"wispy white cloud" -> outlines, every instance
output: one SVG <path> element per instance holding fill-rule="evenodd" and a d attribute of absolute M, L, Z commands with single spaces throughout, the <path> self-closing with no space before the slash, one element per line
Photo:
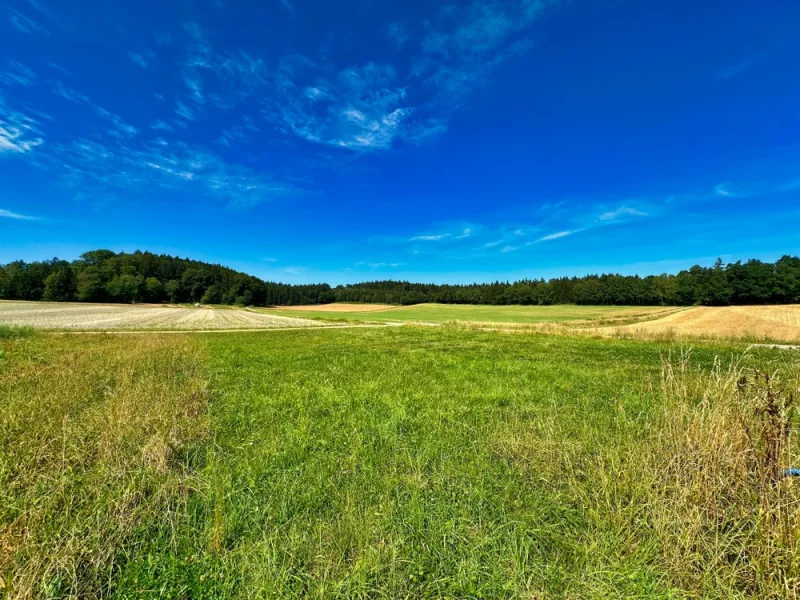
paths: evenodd
<path fill-rule="evenodd" d="M 317 61 L 297 54 L 286 55 L 281 61 L 275 83 L 278 94 L 265 102 L 267 116 L 281 128 L 310 142 L 365 152 L 384 151 L 398 140 L 420 143 L 445 131 L 452 113 L 462 106 L 465 96 L 484 82 L 493 70 L 528 47 L 527 36 L 529 29 L 547 6 L 559 3 L 555 0 L 512 0 L 505 3 L 476 1 L 465 4 L 441 7 L 432 21 L 426 22 L 420 33 L 412 37 L 406 25 L 395 23 L 387 29 L 387 38 L 394 46 L 402 45 L 411 52 L 411 68 L 399 70 L 391 64 L 370 62 L 337 68 L 326 58 Z"/>
<path fill-rule="evenodd" d="M 14 28 L 23 33 L 30 34 L 37 33 L 48 34 L 49 30 L 36 19 L 13 8 L 9 7 L 9 19 Z M 30 13 L 30 9 L 38 13 L 37 17 L 45 17 L 45 20 L 60 28 L 65 28 L 60 18 L 55 11 L 46 4 L 37 0 L 27 0 L 26 3 Z"/>
<path fill-rule="evenodd" d="M 47 4 L 39 0 L 27 0 L 27 4 L 44 16 L 51 22 L 61 28 L 65 28 L 62 18 L 56 11 Z"/>
<path fill-rule="evenodd" d="M 281 5 L 288 11 L 294 13 L 295 9 L 294 5 L 289 1 L 291 0 L 280 0 Z"/>
<path fill-rule="evenodd" d="M 4 71 L 0 72 L 0 82 L 8 86 L 18 85 L 28 87 L 33 86 L 37 78 L 36 73 L 26 66 L 18 61 L 6 60 Z"/>
<path fill-rule="evenodd" d="M 149 67 L 150 63 L 155 57 L 155 53 L 149 50 L 145 49 L 140 52 L 128 52 L 128 55 L 132 62 L 141 68 L 145 69 Z"/>
<path fill-rule="evenodd" d="M 166 166 L 155 162 L 146 161 L 142 164 L 156 170 L 182 179 L 188 181 L 195 179 L 195 173 L 191 171 L 184 171 L 178 170 L 170 166 Z"/>
<path fill-rule="evenodd" d="M 727 197 L 731 196 L 733 194 L 728 189 L 726 183 L 720 183 L 715 186 L 714 191 L 718 196 Z"/>
<path fill-rule="evenodd" d="M 576 230 L 568 230 L 557 232 L 543 236 L 537 239 L 534 243 L 538 243 L 558 239 L 572 235 L 580 231 L 580 229 Z"/>
<path fill-rule="evenodd" d="M 35 221 L 42 220 L 38 217 L 26 215 L 17 213 L 3 209 L 0 209 L 0 218 L 7 218 L 16 220 Z"/>
<path fill-rule="evenodd" d="M 648 216 L 648 213 L 635 208 L 625 206 L 621 206 L 615 210 L 602 213 L 598 218 L 600 221 L 611 222 L 615 221 L 623 217 L 644 217 Z"/>
<path fill-rule="evenodd" d="M 152 130 L 171 131 L 175 129 L 168 123 L 163 120 L 158 119 L 150 126 Z"/>
<path fill-rule="evenodd" d="M 398 76 L 393 66 L 374 63 L 349 67 L 336 72 L 326 65 L 320 65 L 300 55 L 289 55 L 281 61 L 276 86 L 277 96 L 266 103 L 268 117 L 280 127 L 310 142 L 367 152 L 389 148 L 414 110 L 406 102 L 407 91 L 398 80 Z"/>
<path fill-rule="evenodd" d="M 533 248 L 538 244 L 563 238 L 585 231 L 604 229 L 647 217 L 656 217 L 664 211 L 653 198 L 635 198 L 619 204 L 613 204 L 585 199 L 544 203 L 534 210 L 527 207 L 511 221 L 476 223 L 461 223 L 441 224 L 437 227 L 441 233 L 418 235 L 400 240 L 392 238 L 384 239 L 386 243 L 393 244 L 404 240 L 412 253 L 461 258 L 496 256 Z M 441 254 L 444 247 L 448 255 Z M 421 244 L 430 241 L 438 244 Z"/>
<path fill-rule="evenodd" d="M 182 80 L 187 91 L 176 103 L 176 114 L 189 121 L 193 121 L 210 107 L 229 111 L 254 94 L 256 90 L 263 89 L 267 82 L 267 71 L 266 64 L 263 60 L 243 51 L 233 52 L 219 52 L 215 50 L 201 27 L 195 22 L 185 22 L 183 28 L 188 40 L 185 59 L 182 64 Z M 215 85 L 213 93 L 209 91 L 209 83 L 212 79 Z"/>
<path fill-rule="evenodd" d="M 91 108 L 96 114 L 112 124 L 114 128 L 106 131 L 108 134 L 117 137 L 135 137 L 138 133 L 138 129 L 128 123 L 120 116 L 96 104 L 87 96 L 81 92 L 68 87 L 60 80 L 53 82 L 52 87 L 53 92 L 65 99 L 77 104 L 82 104 Z"/>
<path fill-rule="evenodd" d="M 355 266 L 366 266 L 372 269 L 378 269 L 386 267 L 396 268 L 397 267 L 403 266 L 404 263 L 398 262 L 377 262 L 359 261 L 355 263 Z"/>
<path fill-rule="evenodd" d="M 38 121 L 29 116 L 13 110 L 5 104 L 4 100 L 0 96 L 0 154 L 26 154 L 44 143 L 43 136 Z"/>
<path fill-rule="evenodd" d="M 0 119 L 0 153 L 10 152 L 21 153 L 23 154 L 29 152 L 43 143 L 43 138 L 25 139 L 25 135 L 30 128 L 28 124 L 24 124 L 19 127 Z"/>
<path fill-rule="evenodd" d="M 728 198 L 738 198 L 745 197 L 750 194 L 745 191 L 734 186 L 729 182 L 723 182 L 714 186 L 714 194 L 719 197 Z"/>
<path fill-rule="evenodd" d="M 194 121 L 196 117 L 195 111 L 183 103 L 179 101 L 176 104 L 175 114 L 180 117 L 186 120 L 190 121 Z"/>
<path fill-rule="evenodd" d="M 9 7 L 9 21 L 15 29 L 25 34 L 42 33 L 49 33 L 48 29 L 37 21 L 29 17 L 14 9 Z"/>
<path fill-rule="evenodd" d="M 218 144 L 228 147 L 243 142 L 253 135 L 259 132 L 260 128 L 256 125 L 254 120 L 246 115 L 242 117 L 242 123 L 225 129 L 221 133 L 217 141 Z"/>
<path fill-rule="evenodd" d="M 68 77 L 72 75 L 67 69 L 60 65 L 52 61 L 47 61 L 47 66 L 51 69 L 59 73 L 60 75 Z"/>
<path fill-rule="evenodd" d="M 281 197 L 300 194 L 303 190 L 291 182 L 271 177 L 244 165 L 228 162 L 219 155 L 204 148 L 181 142 L 172 144 L 164 140 L 137 144 L 112 142 L 104 143 L 87 139 L 80 139 L 70 143 L 56 146 L 51 157 L 66 171 L 64 183 L 77 190 L 98 189 L 102 192 L 163 189 L 203 195 L 231 206 L 246 208 Z"/>
<path fill-rule="evenodd" d="M 442 6 L 437 16 L 426 24 L 426 31 L 420 43 L 420 49 L 413 61 L 412 78 L 431 91 L 431 96 L 420 112 L 420 120 L 430 119 L 430 123 L 436 122 L 439 129 L 444 128 L 444 120 L 463 105 L 466 96 L 488 79 L 497 68 L 512 58 L 529 50 L 531 28 L 550 6 L 559 4 L 561 0 L 513 0 L 506 2 L 490 2 L 476 1 L 462 4 Z"/>
<path fill-rule="evenodd" d="M 62 81 L 59 80 L 52 83 L 52 88 L 53 92 L 67 100 L 77 104 L 81 103 L 92 104 L 89 98 L 84 94 L 66 86 Z"/>
<path fill-rule="evenodd" d="M 112 136 L 133 137 L 139 133 L 138 129 L 124 121 L 120 116 L 101 107 L 95 105 L 94 108 L 97 114 L 110 122 L 114 128 L 106 131 L 107 134 Z"/>
<path fill-rule="evenodd" d="M 423 235 L 413 236 L 410 241 L 440 241 L 451 237 L 451 234 L 447 233 L 443 234 Z"/>
<path fill-rule="evenodd" d="M 625 203 L 612 210 L 607 210 L 607 206 L 603 203 L 593 203 L 576 211 L 574 207 L 569 210 L 565 219 L 563 211 L 553 208 L 555 219 L 545 219 L 545 223 L 549 221 L 551 225 L 563 227 L 564 228 L 526 243 L 527 246 L 563 238 L 584 231 L 626 223 L 634 219 L 652 216 L 652 212 Z M 569 206 L 559 202 L 558 208 L 569 208 Z"/>
<path fill-rule="evenodd" d="M 723 198 L 728 199 L 737 199 L 761 197 L 765 197 L 772 194 L 800 189 L 800 179 L 787 179 L 787 174 L 783 173 L 754 181 L 728 181 L 720 183 L 714 186 L 712 194 L 684 196 L 685 201 Z"/>

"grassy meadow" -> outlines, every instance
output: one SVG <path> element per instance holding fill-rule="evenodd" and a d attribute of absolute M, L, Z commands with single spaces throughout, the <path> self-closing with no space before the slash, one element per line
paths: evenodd
<path fill-rule="evenodd" d="M 321 310 L 317 307 L 302 307 L 263 309 L 256 309 L 262 312 L 284 316 L 324 319 L 338 319 L 352 321 L 388 322 L 386 321 L 442 323 L 457 321 L 530 324 L 548 322 L 562 322 L 644 315 L 662 312 L 669 310 L 662 307 L 579 306 L 575 305 L 529 306 L 516 305 L 512 306 L 437 304 L 421 304 L 383 309 L 372 312 L 361 310 L 347 311 L 343 303 L 341 311 Z"/>
<path fill-rule="evenodd" d="M 785 420 L 799 373 L 797 354 L 761 349 L 742 355 L 741 345 L 700 345 L 692 351 L 662 343 L 410 327 L 402 328 L 131 336 L 61 336 L 0 327 L 0 554 L 0 587 L 8 598 L 116 597 L 257 598 L 773 598 L 794 597 L 800 586 L 796 484 L 775 474 L 798 457 L 796 441 Z"/>

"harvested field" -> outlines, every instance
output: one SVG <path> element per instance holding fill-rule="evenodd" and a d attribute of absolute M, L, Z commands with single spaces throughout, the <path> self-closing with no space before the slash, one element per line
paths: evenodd
<path fill-rule="evenodd" d="M 228 309 L 165 307 L 97 304 L 26 302 L 0 302 L 0 325 L 30 326 L 46 329 L 102 330 L 126 329 L 131 330 L 216 330 L 239 329 L 262 329 L 324 326 L 322 322 L 299 318 L 258 313 L 243 309 Z"/>
<path fill-rule="evenodd" d="M 376 312 L 394 309 L 396 306 L 388 304 L 373 304 L 341 303 L 329 303 L 331 304 L 314 305 L 281 306 L 280 310 L 307 312 L 344 312 L 353 313 Z"/>
<path fill-rule="evenodd" d="M 662 336 L 667 335 L 730 338 L 747 338 L 776 340 L 790 342 L 800 341 L 800 305 L 786 305 L 782 306 L 740 306 L 718 307 L 698 307 L 673 313 L 659 319 L 616 327 L 603 327 L 596 330 L 601 333 L 631 333 L 646 336 Z"/>

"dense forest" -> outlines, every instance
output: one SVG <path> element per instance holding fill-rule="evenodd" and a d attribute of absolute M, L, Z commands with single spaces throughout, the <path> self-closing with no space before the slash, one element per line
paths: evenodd
<path fill-rule="evenodd" d="M 270 282 L 218 265 L 147 252 L 117 253 L 107 250 L 94 250 L 71 262 L 56 259 L 38 262 L 15 261 L 0 267 L 0 295 L 1 299 L 140 303 L 186 303 L 256 305 L 289 305 L 340 302 L 372 302 L 396 304 L 413 304 L 427 302 L 469 304 L 523 304 L 648 305 L 711 305 L 800 303 L 800 257 L 784 256 L 773 264 L 755 260 L 725 264 L 720 260 L 710 267 L 695 266 L 676 275 L 666 274 L 644 277 L 607 274 L 576 277 L 464 285 L 419 284 L 400 281 L 377 281 L 333 287 L 327 284 L 295 285 Z"/>

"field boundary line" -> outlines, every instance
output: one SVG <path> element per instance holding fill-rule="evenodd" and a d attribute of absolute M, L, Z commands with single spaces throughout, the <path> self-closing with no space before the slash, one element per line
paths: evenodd
<path fill-rule="evenodd" d="M 182 330 L 160 329 L 138 330 L 95 330 L 61 331 L 38 329 L 40 332 L 51 335 L 92 335 L 109 334 L 114 335 L 137 334 L 177 334 L 226 333 L 292 331 L 309 331 L 339 329 L 396 327 L 408 325 L 407 323 L 383 323 L 379 324 L 339 325 L 312 327 L 251 328 L 225 329 L 198 329 Z"/>
<path fill-rule="evenodd" d="M 762 348 L 776 349 L 783 350 L 800 350 L 800 345 L 779 344 L 761 343 L 750 344 L 748 350 L 753 347 Z"/>

